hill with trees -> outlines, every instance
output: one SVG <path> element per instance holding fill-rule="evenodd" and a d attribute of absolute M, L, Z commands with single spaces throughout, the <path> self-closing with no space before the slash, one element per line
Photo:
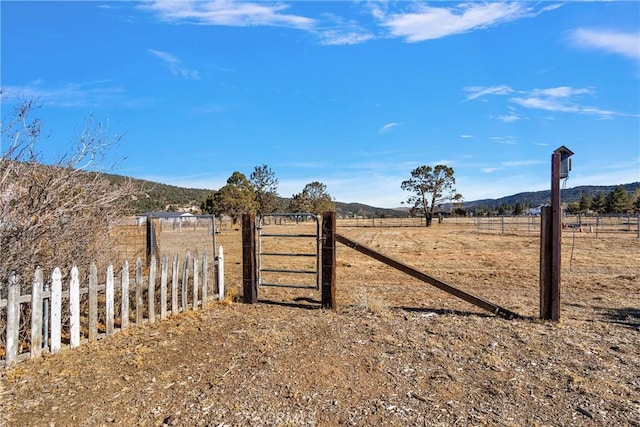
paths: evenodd
<path fill-rule="evenodd" d="M 549 203 L 551 194 L 549 189 L 535 192 L 524 192 L 495 199 L 485 199 L 467 202 L 464 203 L 464 209 L 471 211 L 498 211 L 501 207 L 513 210 L 519 205 L 524 210 Z M 627 193 L 629 198 L 633 199 L 633 197 L 640 189 L 640 182 L 619 185 L 597 186 L 580 186 L 561 190 L 561 194 L 562 202 L 567 204 L 576 203 L 580 203 L 581 200 L 591 198 L 591 200 L 604 199 L 620 187 Z"/>
<path fill-rule="evenodd" d="M 134 211 L 139 213 L 151 211 L 172 211 L 184 210 L 191 206 L 199 209 L 203 202 L 215 191 L 210 189 L 187 188 L 144 180 L 130 178 L 118 175 L 107 175 L 108 179 L 115 183 L 130 179 L 137 188 L 141 190 L 137 199 L 132 202 Z M 525 192 L 494 199 L 486 199 L 464 202 L 463 208 L 468 211 L 477 212 L 497 212 L 501 210 L 509 212 L 515 212 L 518 206 L 524 214 L 529 208 L 542 205 L 550 201 L 550 189 L 536 192 Z M 597 202 L 600 197 L 606 199 L 608 195 L 615 191 L 617 187 L 622 187 L 631 199 L 640 189 L 640 181 L 617 186 L 613 185 L 601 186 L 580 186 L 561 190 L 562 203 L 580 203 L 581 199 L 590 199 Z M 389 209 L 376 207 L 356 202 L 349 203 L 334 201 L 338 217 L 406 217 L 410 213 L 408 208 Z M 283 197 L 276 197 L 278 209 L 285 212 L 291 203 L 291 198 Z"/>

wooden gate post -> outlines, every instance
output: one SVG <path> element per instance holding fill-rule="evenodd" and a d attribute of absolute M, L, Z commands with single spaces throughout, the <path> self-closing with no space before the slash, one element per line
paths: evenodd
<path fill-rule="evenodd" d="M 335 291 L 336 271 L 335 231 L 336 219 L 336 212 L 326 212 L 323 214 L 322 229 L 323 242 L 322 247 L 322 286 L 321 290 L 322 294 L 321 301 L 322 308 L 336 309 Z"/>
<path fill-rule="evenodd" d="M 552 290 L 551 286 L 552 256 L 552 211 L 550 206 L 543 206 L 540 213 L 541 217 L 540 240 L 540 319 L 547 320 L 552 320 Z"/>
<path fill-rule="evenodd" d="M 243 259 L 243 302 L 250 304 L 257 303 L 257 297 L 258 293 L 257 286 L 256 257 L 255 234 L 255 214 L 250 213 L 248 214 L 242 214 L 242 243 L 243 251 L 242 255 Z"/>

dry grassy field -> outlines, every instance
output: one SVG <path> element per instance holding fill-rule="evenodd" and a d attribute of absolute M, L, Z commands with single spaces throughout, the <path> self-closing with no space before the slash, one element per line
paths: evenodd
<path fill-rule="evenodd" d="M 228 302 L 210 304 L 205 310 L 176 315 L 159 324 L 147 326 L 41 360 L 26 362 L 0 374 L 0 425 L 330 425 L 555 425 L 640 425 L 640 239 L 600 238 L 568 232 L 563 235 L 561 323 L 537 321 L 539 306 L 539 239 L 534 236 L 480 234 L 470 225 L 443 222 L 432 227 L 367 228 L 339 226 L 337 232 L 484 299 L 519 313 L 524 319 L 503 320 L 344 246 L 337 246 L 337 311 L 319 310 L 319 291 L 306 289 L 259 288 L 259 305 L 246 305 L 233 301 L 241 292 L 241 233 L 238 227 L 226 226 L 215 238 L 224 248 Z M 159 235 L 162 252 L 212 251 L 212 236 L 203 230 L 165 230 Z M 293 243 L 277 242 L 277 249 L 292 250 Z M 279 259 L 273 265 L 291 265 Z M 290 280 L 276 275 L 272 280 Z M 294 232 L 302 228 L 283 227 Z"/>

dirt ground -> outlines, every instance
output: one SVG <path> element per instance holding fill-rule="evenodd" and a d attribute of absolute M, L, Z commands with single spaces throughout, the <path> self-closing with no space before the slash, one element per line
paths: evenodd
<path fill-rule="evenodd" d="M 330 426 L 334 425 L 507 426 L 640 426 L 640 241 L 635 238 L 598 238 L 569 232 L 563 236 L 562 304 L 561 323 L 539 322 L 539 241 L 537 237 L 479 234 L 466 225 L 444 223 L 428 228 L 338 228 L 338 232 L 475 295 L 523 315 L 523 319 L 506 321 L 338 244 L 337 253 L 337 311 L 318 309 L 319 291 L 260 288 L 259 304 L 211 303 L 203 311 L 178 314 L 162 322 L 135 329 L 43 359 L 25 362 L 0 373 L 0 426 L 97 426 L 101 425 L 196 426 Z M 240 232 L 231 228 L 217 238 L 224 247 L 228 293 L 238 293 L 241 285 Z M 196 237 L 184 232 L 176 240 L 193 243 Z"/>

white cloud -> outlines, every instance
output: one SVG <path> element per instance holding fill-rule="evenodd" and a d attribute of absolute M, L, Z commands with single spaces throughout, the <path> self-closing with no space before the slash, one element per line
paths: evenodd
<path fill-rule="evenodd" d="M 584 48 L 590 48 L 602 50 L 606 52 L 622 55 L 636 60 L 640 60 L 640 32 L 622 32 L 610 30 L 605 30 L 587 29 L 579 28 L 570 33 L 571 40 L 577 45 Z"/>
<path fill-rule="evenodd" d="M 517 2 L 506 2 L 474 3 L 470 2 L 460 4 L 454 7 L 434 7 L 423 5 L 416 6 L 415 12 L 407 13 L 400 13 L 384 16 L 380 10 L 376 11 L 378 17 L 382 17 L 382 25 L 388 28 L 393 36 L 402 37 L 408 42 L 417 42 L 432 39 L 436 39 L 477 29 L 483 29 L 530 15 L 524 4 Z"/>
<path fill-rule="evenodd" d="M 379 129 L 379 134 L 385 133 L 391 130 L 391 129 L 400 125 L 400 123 L 392 122 L 386 124 Z"/>
<path fill-rule="evenodd" d="M 482 171 L 486 173 L 492 173 L 496 171 L 502 170 L 502 168 L 498 168 L 492 167 L 494 168 L 488 167 L 484 167 L 486 168 L 481 168 Z"/>
<path fill-rule="evenodd" d="M 372 34 L 364 32 L 354 32 L 356 31 L 345 32 L 338 30 L 327 30 L 318 33 L 320 40 L 320 44 L 325 45 L 351 45 L 365 42 L 374 38 Z"/>
<path fill-rule="evenodd" d="M 200 78 L 198 71 L 190 70 L 182 65 L 182 61 L 176 57 L 168 53 L 152 49 L 146 49 L 150 54 L 162 60 L 169 69 L 172 74 L 178 76 L 188 79 L 199 80 Z"/>
<path fill-rule="evenodd" d="M 556 112 L 596 115 L 603 119 L 609 119 L 617 116 L 638 117 L 637 113 L 628 114 L 590 106 L 581 105 L 578 101 L 581 96 L 595 94 L 595 88 L 591 87 L 583 88 L 575 88 L 568 86 L 562 86 L 547 88 L 538 88 L 526 91 L 514 89 L 506 85 L 497 85 L 488 87 L 474 86 L 463 88 L 469 94 L 462 102 L 479 99 L 486 96 L 498 96 L 513 95 L 508 101 L 525 108 Z M 510 107 L 510 114 L 495 117 L 506 122 L 515 122 L 522 117 L 518 114 L 514 113 L 514 109 Z"/>
<path fill-rule="evenodd" d="M 537 97 L 561 98 L 565 98 L 585 94 L 590 94 L 594 93 L 593 88 L 574 88 L 566 86 L 562 86 L 560 87 L 549 88 L 543 89 L 535 89 L 531 91 L 531 95 Z"/>
<path fill-rule="evenodd" d="M 458 136 L 461 138 L 472 138 L 475 136 L 468 134 L 462 134 Z"/>
<path fill-rule="evenodd" d="M 506 161 L 499 163 L 503 166 L 508 167 L 517 167 L 530 166 L 545 163 L 544 161 L 538 160 L 524 160 L 520 161 Z"/>
<path fill-rule="evenodd" d="M 184 22 L 211 25 L 234 26 L 242 27 L 247 26 L 276 26 L 300 29 L 312 29 L 316 23 L 314 19 L 282 12 L 289 7 L 281 3 L 241 2 L 226 0 L 213 0 L 211 1 L 156 1 L 138 6 L 142 9 L 149 10 L 157 14 L 160 19 L 172 22 Z"/>
<path fill-rule="evenodd" d="M 120 98 L 125 91 L 122 87 L 114 86 L 110 85 L 111 80 L 101 80 L 79 83 L 68 83 L 62 86 L 54 88 L 48 88 L 43 86 L 43 81 L 40 78 L 31 85 L 25 86 L 6 86 L 2 88 L 3 94 L 12 97 L 17 97 L 25 99 L 35 99 L 43 105 L 62 107 L 94 107 L 100 105 L 105 101 Z"/>
<path fill-rule="evenodd" d="M 472 100 L 488 95 L 506 95 L 510 94 L 514 92 L 512 88 L 506 85 L 498 85 L 487 87 L 475 86 L 464 88 L 465 91 L 469 93 L 463 102 Z"/>
<path fill-rule="evenodd" d="M 512 113 L 512 114 L 505 115 L 501 115 L 497 117 L 500 120 L 507 123 L 512 123 L 521 120 L 521 117 L 517 115 Z"/>
<path fill-rule="evenodd" d="M 490 137 L 489 139 L 495 142 L 506 145 L 516 145 L 517 143 L 514 137 L 510 136 L 505 136 L 507 137 Z"/>

